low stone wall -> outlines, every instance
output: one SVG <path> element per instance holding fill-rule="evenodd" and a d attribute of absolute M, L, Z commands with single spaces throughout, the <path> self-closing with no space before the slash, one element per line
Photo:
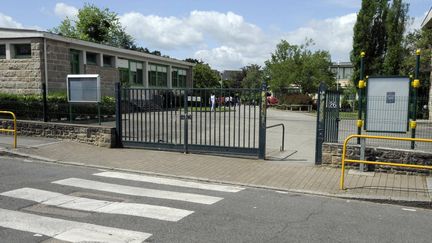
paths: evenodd
<path fill-rule="evenodd" d="M 50 138 L 66 139 L 83 143 L 90 144 L 102 147 L 109 147 L 111 148 L 116 146 L 115 132 L 115 128 L 89 125 L 55 123 L 47 123 L 35 121 L 17 121 L 17 125 L 18 135 L 29 136 L 49 137 Z M 13 122 L 10 120 L 0 120 L 0 128 L 13 128 Z"/>
<path fill-rule="evenodd" d="M 426 165 L 432 165 L 432 152 L 428 152 L 411 150 L 406 150 L 398 149 L 366 147 L 365 158 L 369 161 L 391 162 L 407 164 Z M 328 143 L 323 143 L 323 164 L 332 166 L 333 167 L 341 167 L 342 144 Z M 375 166 L 375 171 L 380 171 L 400 173 L 400 172 L 407 173 L 425 173 L 430 174 L 431 170 L 414 169 L 389 166 L 383 166 Z M 347 153 L 346 158 L 353 159 L 360 159 L 360 145 L 349 145 L 347 148 Z M 358 166 L 358 164 L 349 163 L 348 166 Z"/>

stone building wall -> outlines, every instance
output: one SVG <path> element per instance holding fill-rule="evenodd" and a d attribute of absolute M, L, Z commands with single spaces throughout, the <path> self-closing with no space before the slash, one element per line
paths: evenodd
<path fill-rule="evenodd" d="M 102 147 L 109 147 L 111 148 L 116 146 L 115 132 L 115 128 L 99 126 L 57 123 L 48 123 L 33 121 L 17 121 L 18 138 L 17 139 L 19 147 L 19 136 L 30 136 L 45 137 L 70 140 Z M 0 128 L 13 128 L 13 123 L 9 120 L 0 120 Z"/>
<path fill-rule="evenodd" d="M 411 150 L 366 147 L 365 156 L 367 161 L 372 161 L 389 162 L 406 164 L 427 165 L 432 165 L 432 152 L 428 152 Z M 341 167 L 342 144 L 328 143 L 323 143 L 323 151 L 322 164 L 337 167 Z M 389 166 L 376 166 L 375 171 L 379 171 L 394 172 L 398 173 L 403 172 L 415 173 L 419 172 L 424 173 L 430 173 L 430 170 L 413 169 Z M 360 145 L 349 145 L 347 148 L 347 153 L 346 158 L 359 160 L 360 156 Z M 348 166 L 358 166 L 349 162 Z"/>
<path fill-rule="evenodd" d="M 70 48 L 68 43 L 57 41 L 51 40 L 47 40 L 47 59 L 48 81 L 48 88 L 49 92 L 66 92 L 66 77 L 70 72 L 71 67 L 69 54 Z M 42 73 L 44 73 L 44 68 L 42 68 Z"/>
<path fill-rule="evenodd" d="M 30 39 L 31 45 L 31 51 L 32 53 L 31 58 L 19 59 L 0 59 L 0 92 L 4 93 L 27 94 L 41 93 L 42 72 L 43 62 L 43 41 L 39 38 Z M 11 41 L 12 45 L 13 41 Z"/>
<path fill-rule="evenodd" d="M 119 82 L 119 72 L 117 68 L 113 67 L 103 67 L 96 65 L 85 65 L 85 73 L 88 74 L 98 74 L 100 75 L 101 83 L 101 95 L 104 96 L 114 96 L 115 90 L 114 90 L 116 81 L 117 82 Z"/>

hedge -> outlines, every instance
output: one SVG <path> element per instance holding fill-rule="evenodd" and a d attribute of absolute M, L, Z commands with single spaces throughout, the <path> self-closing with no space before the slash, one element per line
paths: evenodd
<path fill-rule="evenodd" d="M 43 100 L 42 95 L 38 95 L 32 94 L 28 95 L 20 94 L 16 94 L 0 93 L 0 110 L 11 111 L 15 113 L 18 119 L 27 120 L 43 120 Z M 47 95 L 48 120 L 62 120 L 69 119 L 70 107 L 69 102 L 68 104 L 66 94 L 58 93 Z M 77 119 L 84 120 L 97 118 L 98 113 L 97 104 L 73 104 L 72 107 L 73 119 Z M 113 97 L 105 96 L 101 100 L 100 107 L 102 116 L 113 116 L 115 113 L 115 101 Z"/>

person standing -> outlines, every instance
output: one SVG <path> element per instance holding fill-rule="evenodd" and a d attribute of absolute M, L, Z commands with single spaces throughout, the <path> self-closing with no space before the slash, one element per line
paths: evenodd
<path fill-rule="evenodd" d="M 214 111 L 215 105 L 215 94 L 213 93 L 212 92 L 210 97 L 211 107 L 211 111 Z"/>

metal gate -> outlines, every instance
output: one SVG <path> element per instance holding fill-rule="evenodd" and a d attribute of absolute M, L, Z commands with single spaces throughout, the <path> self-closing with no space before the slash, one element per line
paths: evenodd
<path fill-rule="evenodd" d="M 340 95 L 340 91 L 328 90 L 325 84 L 321 83 L 318 91 L 317 108 L 317 116 L 316 139 L 316 145 L 315 164 L 322 164 L 322 145 L 324 142 L 337 143 L 338 141 L 339 125 Z"/>
<path fill-rule="evenodd" d="M 261 89 L 197 89 L 177 88 L 173 89 L 153 88 L 135 88 L 121 87 L 118 83 L 116 87 L 117 101 L 117 129 L 119 142 L 122 146 L 151 148 L 155 149 L 180 151 L 185 153 L 194 152 L 227 153 L 264 157 L 265 150 L 260 143 L 260 137 L 265 136 L 265 113 L 261 110 L 262 98 Z"/>

